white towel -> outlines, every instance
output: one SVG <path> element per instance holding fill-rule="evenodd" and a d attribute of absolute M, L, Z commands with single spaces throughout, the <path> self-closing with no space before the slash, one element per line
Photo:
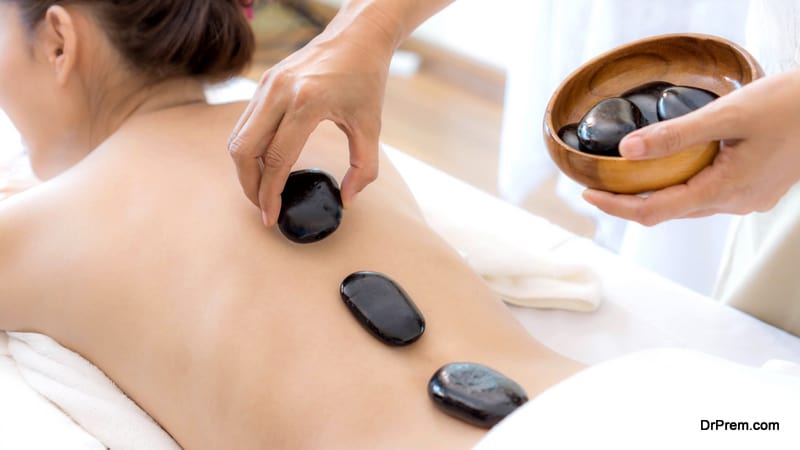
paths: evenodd
<path fill-rule="evenodd" d="M 576 236 L 514 206 L 494 197 L 396 150 L 385 147 L 386 153 L 407 181 L 428 224 L 464 257 L 466 261 L 505 302 L 520 306 L 588 312 L 596 310 L 601 302 L 602 294 L 599 278 L 591 266 L 559 257 L 553 250 Z"/>
<path fill-rule="evenodd" d="M 104 374 L 96 367 L 79 355 L 63 347 L 47 336 L 31 333 L 9 333 L 8 349 L 24 378 L 33 388 L 60 408 L 82 427 L 109 448 L 113 450 L 177 450 L 181 447 L 151 418 L 132 401 Z"/>
<path fill-rule="evenodd" d="M 517 306 L 550 309 L 558 309 L 583 312 L 595 311 L 600 304 L 601 294 L 599 278 L 590 266 L 567 261 L 551 252 L 527 251 L 512 235 L 500 235 L 481 228 L 480 224 L 455 223 L 437 220 L 437 231 L 456 249 L 473 269 L 482 276 L 490 288 L 506 302 Z M 426 217 L 442 214 L 437 210 L 427 211 Z"/>
<path fill-rule="evenodd" d="M 68 417 L 45 398 L 30 388 L 19 372 L 16 362 L 8 354 L 8 340 L 5 333 L 0 332 L 0 401 L 0 450 L 37 450 L 48 449 L 71 450 L 101 450 L 107 447 L 76 424 Z"/>

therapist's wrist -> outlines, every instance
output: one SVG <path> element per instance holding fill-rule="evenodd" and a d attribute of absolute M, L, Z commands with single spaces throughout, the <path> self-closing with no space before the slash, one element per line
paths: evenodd
<path fill-rule="evenodd" d="M 344 38 L 369 48 L 379 48 L 383 54 L 391 55 L 405 39 L 402 18 L 398 17 L 391 7 L 387 7 L 385 3 L 379 0 L 351 0 L 345 2 L 337 14 L 326 27 L 319 39 L 332 40 L 339 38 Z"/>
<path fill-rule="evenodd" d="M 347 29 L 353 29 L 369 33 L 376 39 L 385 43 L 392 52 L 400 46 L 420 24 L 455 0 L 346 0 L 330 25 L 340 30 Z"/>

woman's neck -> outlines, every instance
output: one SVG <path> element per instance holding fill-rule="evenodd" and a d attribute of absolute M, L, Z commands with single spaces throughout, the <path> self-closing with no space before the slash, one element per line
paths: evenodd
<path fill-rule="evenodd" d="M 205 103 L 203 82 L 197 79 L 187 78 L 176 78 L 148 85 L 136 79 L 118 80 L 114 82 L 106 82 L 102 89 L 90 89 L 86 86 L 78 97 L 84 101 L 75 117 L 75 133 L 62 139 L 59 148 L 50 152 L 50 157 L 45 170 L 40 169 L 36 174 L 43 179 L 49 179 L 80 162 L 123 127 L 127 122 L 160 112 L 184 106 Z"/>
<path fill-rule="evenodd" d="M 90 119 L 93 125 L 90 133 L 87 151 L 90 151 L 98 146 L 115 132 L 121 128 L 123 124 L 134 118 L 177 107 L 197 103 L 205 102 L 204 87 L 200 80 L 188 78 L 181 78 L 163 81 L 149 86 L 139 86 L 131 84 L 127 88 L 108 90 L 97 104 L 95 110 Z"/>

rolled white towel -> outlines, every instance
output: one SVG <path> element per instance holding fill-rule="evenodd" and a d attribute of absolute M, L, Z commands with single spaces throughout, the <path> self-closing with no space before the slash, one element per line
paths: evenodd
<path fill-rule="evenodd" d="M 161 427 L 130 399 L 98 368 L 76 353 L 65 348 L 49 337 L 33 333 L 9 333 L 8 349 L 24 378 L 33 388 L 60 408 L 78 424 L 109 448 L 115 450 L 179 450 L 179 446 Z"/>
<path fill-rule="evenodd" d="M 558 309 L 582 312 L 590 312 L 597 309 L 601 301 L 601 286 L 599 278 L 592 268 L 586 265 L 567 261 L 551 252 L 532 250 L 520 245 L 513 236 L 487 231 L 468 224 L 439 222 L 437 230 L 452 246 L 456 248 L 471 268 L 481 275 L 492 291 L 499 295 L 505 302 L 519 306 L 548 309 Z"/>
<path fill-rule="evenodd" d="M 518 306 L 589 312 L 597 310 L 602 298 L 601 284 L 594 268 L 581 262 L 569 261 L 555 254 L 554 248 L 578 237 L 544 220 L 490 195 L 396 150 L 385 147 L 386 152 L 407 182 L 419 205 L 426 222 L 446 241 L 461 254 L 472 268 L 483 277 L 491 289 L 505 301 Z"/>

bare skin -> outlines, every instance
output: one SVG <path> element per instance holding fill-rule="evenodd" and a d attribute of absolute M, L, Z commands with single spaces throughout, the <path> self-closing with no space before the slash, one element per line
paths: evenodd
<path fill-rule="evenodd" d="M 241 194 L 236 172 L 221 149 L 244 104 L 214 107 L 196 103 L 133 116 L 85 159 L 56 178 L 0 204 L 0 328 L 46 333 L 95 363 L 187 449 L 254 448 L 465 448 L 479 440 L 484 432 L 440 413 L 427 398 L 426 382 L 441 365 L 457 361 L 481 362 L 521 382 L 531 397 L 581 369 L 578 365 L 543 347 L 530 337 L 472 271 L 425 225 L 407 189 L 388 161 L 382 161 L 382 176 L 348 212 L 338 232 L 320 243 L 302 246 L 288 242 L 276 229 L 263 229 L 259 211 Z M 390 348 L 377 341 L 357 324 L 337 295 L 340 281 L 357 269 L 386 272 L 407 290 L 427 318 L 428 328 L 420 341 L 407 348 Z M 349 168 L 341 154 L 348 147 L 340 133 L 325 126 L 313 136 L 295 168 L 321 167 L 340 179 Z"/>
<path fill-rule="evenodd" d="M 0 2 L 0 104 L 23 135 L 35 174 L 49 181 L 0 203 L 0 329 L 43 332 L 94 362 L 187 449 L 338 448 L 466 448 L 484 433 L 437 411 L 427 397 L 426 382 L 441 365 L 459 360 L 484 363 L 519 381 L 531 397 L 580 369 L 578 365 L 542 347 L 529 336 L 478 278 L 423 222 L 411 196 L 388 162 L 374 188 L 347 212 L 338 232 L 318 244 L 301 246 L 262 226 L 261 213 L 241 192 L 237 173 L 224 149 L 228 135 L 247 105 L 207 106 L 199 79 L 151 80 L 128 67 L 87 4 L 52 5 L 34 28 L 26 27 L 14 2 Z M 427 332 L 408 348 L 388 348 L 363 330 L 340 300 L 337 287 L 346 276 L 359 269 L 384 272 L 403 286 L 427 317 Z M 348 149 L 345 135 L 327 127 L 312 137 L 294 169 L 317 167 L 341 179 L 349 169 L 342 156 Z"/>

